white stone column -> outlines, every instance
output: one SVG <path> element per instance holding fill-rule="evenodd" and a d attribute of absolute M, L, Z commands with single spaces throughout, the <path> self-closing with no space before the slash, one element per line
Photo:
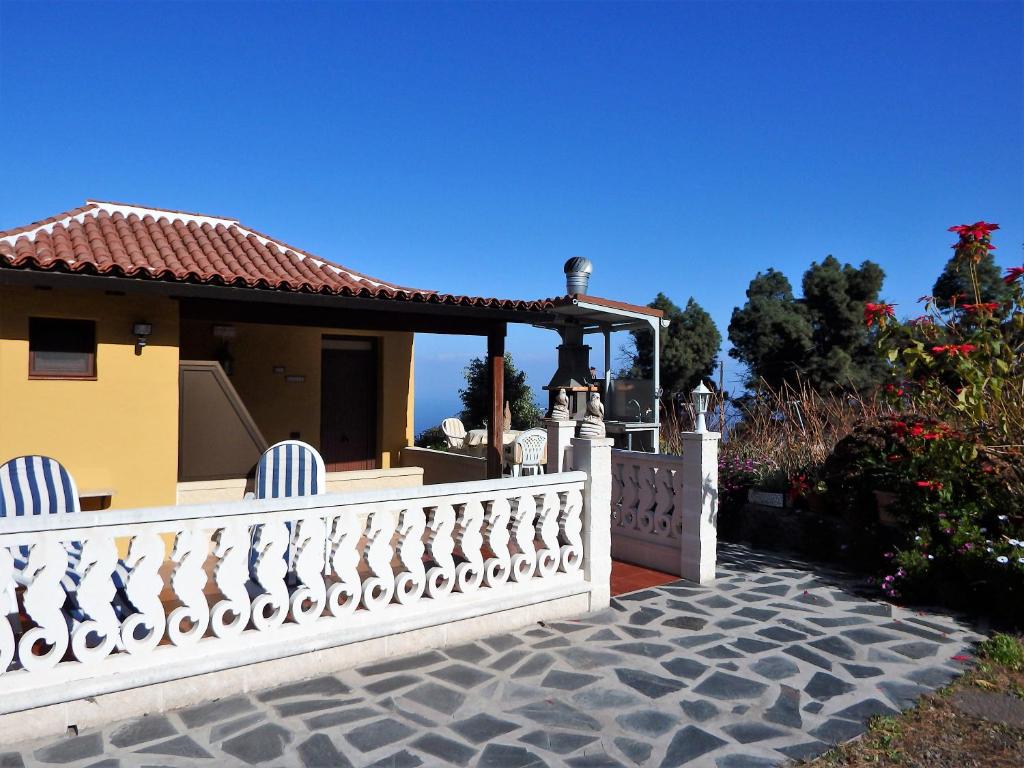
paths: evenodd
<path fill-rule="evenodd" d="M 609 438 L 586 439 L 582 438 L 571 439 L 574 469 L 586 472 L 588 476 L 585 486 L 583 531 L 584 555 L 583 566 L 585 577 L 591 584 L 590 611 L 596 611 L 608 607 L 610 600 L 611 553 L 611 449 L 614 441 Z"/>
<path fill-rule="evenodd" d="M 576 420 L 563 420 L 545 419 L 547 434 L 547 463 L 546 472 L 550 474 L 570 470 L 571 466 L 566 460 L 566 452 L 570 447 L 570 441 L 574 436 L 576 425 Z"/>
<path fill-rule="evenodd" d="M 721 435 L 715 432 L 683 432 L 682 499 L 680 550 L 680 575 L 685 579 L 703 584 L 713 583 L 716 572 L 717 546 L 718 476 L 718 446 Z"/>

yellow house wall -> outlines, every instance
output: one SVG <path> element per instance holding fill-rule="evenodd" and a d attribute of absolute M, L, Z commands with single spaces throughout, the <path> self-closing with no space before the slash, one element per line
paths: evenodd
<path fill-rule="evenodd" d="M 178 306 L 173 300 L 157 297 L 0 286 L 0 462 L 25 454 L 43 454 L 57 459 L 69 469 L 81 492 L 112 488 L 111 508 L 127 508 L 176 503 L 178 412 Z M 29 380 L 28 320 L 31 316 L 96 320 L 97 350 L 97 380 Z M 136 355 L 131 325 L 139 320 L 153 323 L 153 334 L 141 355 Z"/>
<path fill-rule="evenodd" d="M 272 444 L 298 433 L 300 439 L 320 449 L 321 377 L 321 354 L 324 336 L 350 336 L 378 338 L 380 361 L 378 403 L 378 466 L 383 469 L 400 466 L 400 451 L 413 441 L 414 384 L 413 379 L 413 333 L 349 331 L 343 329 L 244 323 L 234 323 L 235 337 L 230 343 L 233 371 L 230 379 L 268 443 Z M 218 359 L 218 341 L 213 335 L 212 322 L 184 320 L 182 324 L 182 359 Z M 288 383 L 286 375 L 304 375 L 302 383 Z M 274 373 L 274 367 L 284 367 L 285 374 Z"/>

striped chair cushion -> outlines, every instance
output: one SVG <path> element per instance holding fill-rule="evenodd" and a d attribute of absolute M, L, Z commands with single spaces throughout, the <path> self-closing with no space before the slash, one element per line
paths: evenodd
<path fill-rule="evenodd" d="M 79 512 L 79 503 L 77 489 L 73 480 L 65 468 L 57 461 L 48 457 L 34 455 L 15 458 L 0 466 L 0 517 L 16 517 L 47 514 L 62 514 Z"/>
<path fill-rule="evenodd" d="M 255 496 L 259 499 L 292 497 L 297 496 L 317 495 L 325 492 L 325 472 L 323 460 L 315 449 L 303 442 L 290 440 L 278 443 L 268 449 L 261 458 L 257 466 L 255 482 Z"/>

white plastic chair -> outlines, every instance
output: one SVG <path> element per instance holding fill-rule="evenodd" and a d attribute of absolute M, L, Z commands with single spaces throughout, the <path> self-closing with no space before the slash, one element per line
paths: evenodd
<path fill-rule="evenodd" d="M 542 429 L 530 429 L 517 436 L 512 449 L 513 453 L 512 476 L 536 475 L 544 473 L 543 459 L 546 446 L 547 433 Z"/>
<path fill-rule="evenodd" d="M 449 449 L 462 449 L 464 445 L 466 434 L 466 430 L 460 419 L 452 417 L 444 419 L 441 425 L 441 429 L 445 437 L 447 445 Z"/>

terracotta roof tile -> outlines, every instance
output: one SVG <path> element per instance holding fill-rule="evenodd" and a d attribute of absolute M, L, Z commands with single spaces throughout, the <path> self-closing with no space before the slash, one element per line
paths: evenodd
<path fill-rule="evenodd" d="M 528 301 L 454 295 L 399 286 L 338 265 L 252 229 L 234 219 L 120 203 L 89 201 L 86 205 L 0 234 L 0 268 L 55 271 L 207 284 L 220 284 L 281 291 L 308 292 L 395 300 L 534 311 L 551 308 L 559 299 Z"/>

